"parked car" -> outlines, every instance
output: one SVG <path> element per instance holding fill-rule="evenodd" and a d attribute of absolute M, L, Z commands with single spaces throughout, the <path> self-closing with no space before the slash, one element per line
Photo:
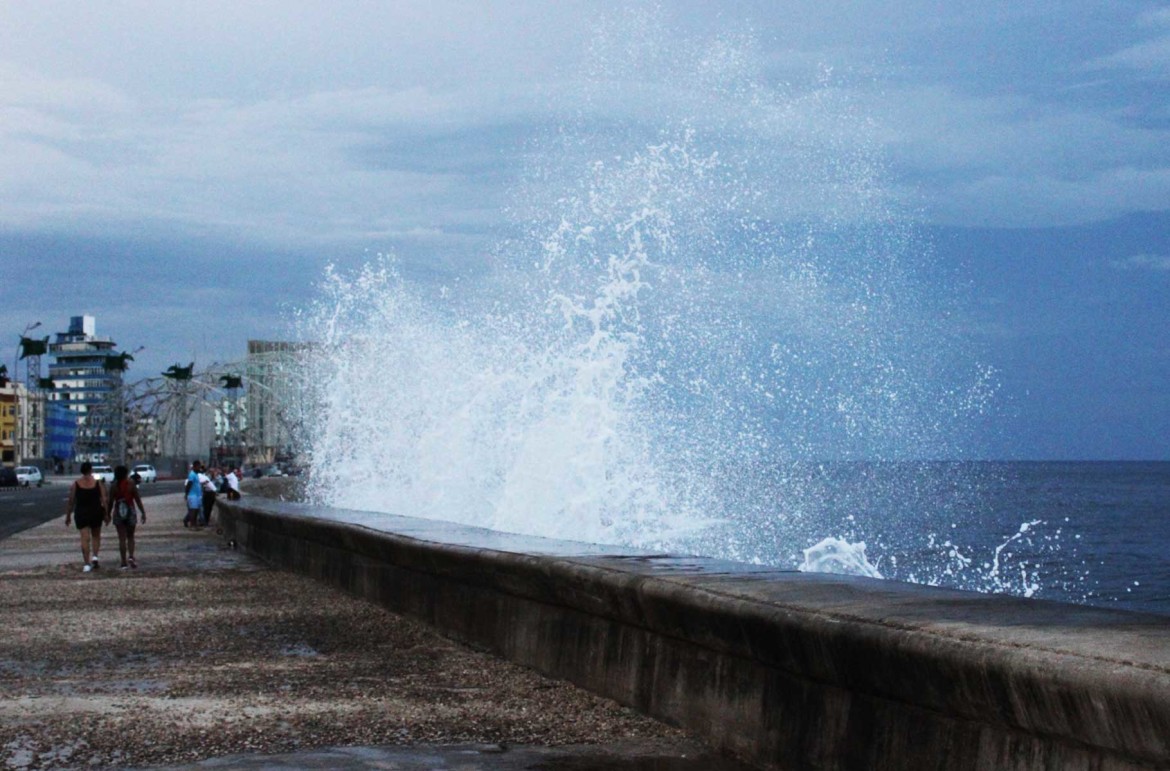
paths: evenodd
<path fill-rule="evenodd" d="M 157 482 L 157 471 L 151 464 L 138 464 L 133 467 L 131 473 L 134 478 L 140 483 L 152 483 Z"/>
<path fill-rule="evenodd" d="M 17 476 L 14 469 L 10 467 L 0 467 L 0 487 L 16 487 L 19 483 Z"/>
<path fill-rule="evenodd" d="M 114 471 L 112 467 L 108 465 L 98 465 L 96 464 L 92 466 L 92 474 L 94 478 L 111 484 L 114 480 Z"/>
<path fill-rule="evenodd" d="M 38 467 L 32 466 L 22 466 L 15 469 L 19 484 L 27 487 L 31 485 L 41 486 L 44 480 L 42 473 Z"/>

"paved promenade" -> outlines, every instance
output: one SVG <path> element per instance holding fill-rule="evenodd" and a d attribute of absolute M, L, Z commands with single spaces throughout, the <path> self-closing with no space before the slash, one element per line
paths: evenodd
<path fill-rule="evenodd" d="M 138 528 L 138 570 L 119 571 L 116 532 L 107 528 L 101 549 L 102 569 L 83 575 L 76 529 L 65 527 L 63 517 L 0 541 L 0 769 L 147 767 L 200 768 L 592 769 L 731 769 L 678 731 L 572 687 L 445 640 L 420 625 L 297 576 L 275 570 L 231 548 L 213 529 L 184 530 L 180 494 L 145 499 L 149 520 Z"/>

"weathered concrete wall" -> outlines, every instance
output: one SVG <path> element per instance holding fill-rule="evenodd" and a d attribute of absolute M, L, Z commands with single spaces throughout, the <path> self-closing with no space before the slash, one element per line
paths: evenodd
<path fill-rule="evenodd" d="M 891 582 L 785 572 L 711 560 L 652 555 L 505 535 L 416 519 L 382 516 L 384 532 L 316 517 L 306 505 L 246 499 L 221 505 L 223 526 L 243 546 L 275 564 L 316 577 L 433 625 L 452 636 L 687 728 L 720 749 L 768 769 L 1170 769 L 1170 624 L 1165 618 L 1059 604 L 925 588 Z"/>

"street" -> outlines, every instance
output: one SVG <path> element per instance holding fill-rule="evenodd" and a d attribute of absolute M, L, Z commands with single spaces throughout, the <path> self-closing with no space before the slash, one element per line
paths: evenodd
<path fill-rule="evenodd" d="M 0 541 L 14 534 L 36 526 L 56 517 L 63 518 L 71 480 L 64 478 L 55 478 L 41 487 L 0 489 Z M 144 499 L 155 495 L 172 494 L 179 495 L 184 482 L 173 480 L 141 485 L 140 493 Z"/>

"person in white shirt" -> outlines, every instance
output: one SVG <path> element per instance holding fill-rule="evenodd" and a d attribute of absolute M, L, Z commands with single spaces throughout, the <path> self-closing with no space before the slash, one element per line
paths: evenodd
<path fill-rule="evenodd" d="M 205 526 L 210 524 L 213 509 L 216 497 L 216 489 L 211 477 L 201 469 L 198 475 L 198 481 L 202 489 L 202 514 L 200 525 Z"/>
<path fill-rule="evenodd" d="M 239 475 L 237 469 L 230 469 L 225 477 L 227 488 L 226 493 L 228 500 L 240 500 L 239 479 Z"/>

